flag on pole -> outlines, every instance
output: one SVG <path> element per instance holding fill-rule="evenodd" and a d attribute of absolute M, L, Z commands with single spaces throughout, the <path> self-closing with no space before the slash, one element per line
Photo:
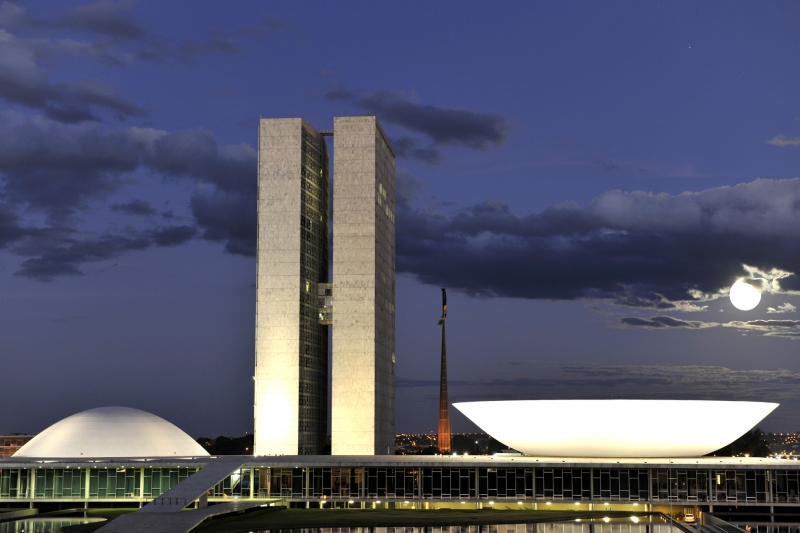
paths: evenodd
<path fill-rule="evenodd" d="M 443 325 L 447 315 L 446 289 L 442 287 L 443 299 L 443 304 L 442 315 L 438 323 L 439 326 Z"/>

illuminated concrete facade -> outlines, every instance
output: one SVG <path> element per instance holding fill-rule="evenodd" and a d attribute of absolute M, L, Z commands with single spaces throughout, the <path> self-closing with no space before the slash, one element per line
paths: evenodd
<path fill-rule="evenodd" d="M 302 119 L 261 119 L 259 132 L 258 197 L 258 239 L 254 413 L 255 453 L 259 455 L 304 455 L 321 453 L 327 433 L 327 388 L 328 384 L 327 329 L 317 321 L 317 284 L 327 282 L 328 271 L 329 177 L 329 159 L 325 142 L 321 135 Z"/>
<path fill-rule="evenodd" d="M 376 118 L 369 117 L 338 117 L 334 119 L 334 206 L 333 295 L 334 303 L 332 339 L 332 455 L 381 455 L 394 453 L 395 421 L 394 397 L 395 335 L 395 159 L 393 151 Z"/>
<path fill-rule="evenodd" d="M 334 141 L 334 230 L 333 283 L 328 283 L 329 160 L 324 137 L 301 119 L 261 119 L 259 137 L 259 189 L 255 399 L 255 454 L 260 455 L 301 455 L 320 454 L 327 434 L 327 325 L 332 325 L 332 453 L 352 455 L 394 454 L 394 300 L 395 252 L 394 200 L 395 171 L 393 150 L 375 117 L 335 117 L 333 133 Z"/>

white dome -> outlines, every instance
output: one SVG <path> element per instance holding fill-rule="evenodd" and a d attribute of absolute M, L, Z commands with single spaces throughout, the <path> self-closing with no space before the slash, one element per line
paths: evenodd
<path fill-rule="evenodd" d="M 119 458 L 209 456 L 207 452 L 187 434 L 171 423 L 153 414 L 127 407 L 102 407 L 81 412 L 66 418 L 45 429 L 16 452 L 13 457 L 50 458 Z"/>

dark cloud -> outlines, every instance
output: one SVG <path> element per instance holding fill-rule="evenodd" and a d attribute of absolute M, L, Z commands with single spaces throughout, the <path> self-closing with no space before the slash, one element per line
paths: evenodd
<path fill-rule="evenodd" d="M 494 377 L 490 375 L 477 379 L 448 381 L 454 401 L 485 400 L 578 399 L 671 399 L 764 401 L 764 397 L 776 402 L 800 402 L 800 373 L 782 369 L 774 370 L 733 370 L 725 367 L 693 365 L 616 365 L 612 366 L 568 365 L 546 374 L 525 375 L 517 368 L 514 377 Z M 437 387 L 440 382 L 433 380 L 398 378 L 397 388 Z"/>
<path fill-rule="evenodd" d="M 27 204 L 31 208 L 55 213 L 72 212 L 119 189 L 126 182 L 123 175 L 142 167 L 174 177 L 188 177 L 224 191 L 243 193 L 255 198 L 256 189 L 255 164 L 255 150 L 247 144 L 218 146 L 212 132 L 203 129 L 168 132 L 147 128 L 105 128 L 97 124 L 64 124 L 41 118 L 31 118 L 18 113 L 0 113 L 0 168 L 5 184 L 4 195 L 16 204 Z"/>
<path fill-rule="evenodd" d="M 6 28 L 23 27 L 48 35 L 81 32 L 90 34 L 90 41 L 84 42 L 73 39 L 16 39 L 17 44 L 21 43 L 52 59 L 58 56 L 80 56 L 99 60 L 118 66 L 127 66 L 137 59 L 147 61 L 192 63 L 199 57 L 218 53 L 237 54 L 241 51 L 243 39 L 261 40 L 288 27 L 288 22 L 272 14 L 266 13 L 256 18 L 252 25 L 231 30 L 215 29 L 210 31 L 205 39 L 186 39 L 177 44 L 168 36 L 161 36 L 149 31 L 136 20 L 132 1 L 123 0 L 117 1 L 101 0 L 96 2 L 71 7 L 59 15 L 43 18 L 30 15 L 21 5 L 6 1 L 0 2 L 0 25 Z M 10 34 L 3 31 L 0 35 L 0 42 L 7 41 Z"/>
<path fill-rule="evenodd" d="M 648 329 L 701 329 L 718 327 L 731 328 L 745 332 L 752 332 L 770 336 L 792 338 L 800 337 L 800 320 L 767 320 L 759 319 L 747 321 L 712 322 L 682 320 L 667 316 L 658 316 L 650 318 L 624 317 L 619 321 L 623 326 Z"/>
<path fill-rule="evenodd" d="M 763 401 L 768 398 L 773 401 L 800 400 L 800 393 L 797 388 L 800 383 L 800 373 L 784 370 L 734 370 L 724 367 L 692 365 L 684 366 L 652 365 L 619 365 L 605 367 L 583 366 L 569 366 L 562 368 L 562 375 L 555 377 L 555 387 L 568 383 L 591 387 L 616 387 L 622 385 L 635 388 L 634 397 L 648 399 L 682 397 L 688 399 L 742 400 Z"/>
<path fill-rule="evenodd" d="M 159 136 L 144 152 L 144 163 L 155 171 L 174 176 L 190 176 L 202 182 L 212 184 L 224 191 L 248 194 L 254 198 L 257 190 L 256 163 L 257 154 L 253 147 L 245 143 L 218 147 L 212 131 L 204 129 L 180 131 Z"/>
<path fill-rule="evenodd" d="M 84 263 L 112 258 L 126 252 L 157 246 L 173 246 L 197 237 L 223 243 L 228 253 L 252 256 L 255 252 L 256 226 L 256 152 L 247 144 L 219 146 L 209 130 L 188 130 L 171 133 L 148 128 L 105 128 L 95 123 L 65 124 L 39 117 L 30 117 L 14 112 L 0 113 L 0 247 L 26 258 L 19 275 L 47 281 L 61 275 L 79 274 Z M 142 169 L 195 184 L 189 207 L 198 225 L 164 227 L 95 236 L 77 230 L 78 214 L 86 212 L 131 181 L 127 174 Z M 111 210 L 137 215 L 155 214 L 155 209 L 141 199 L 111 205 Z M 23 224 L 20 214 L 46 214 L 46 225 Z"/>
<path fill-rule="evenodd" d="M 505 141 L 510 126 L 504 116 L 497 114 L 479 113 L 467 110 L 447 108 L 430 105 L 422 105 L 412 100 L 400 91 L 383 91 L 362 97 L 356 102 L 360 107 L 378 116 L 381 120 L 427 135 L 437 144 L 455 146 L 463 146 L 475 149 L 486 149 L 490 147 L 502 145 Z"/>
<path fill-rule="evenodd" d="M 193 226 L 171 226 L 158 228 L 144 232 L 144 236 L 150 240 L 154 246 L 165 247 L 170 247 L 180 245 L 193 238 L 197 234 L 197 229 Z"/>
<path fill-rule="evenodd" d="M 620 320 L 621 324 L 629 326 L 640 327 L 651 329 L 672 328 L 679 328 L 698 329 L 709 326 L 702 321 L 686 321 L 667 316 L 658 316 L 646 319 L 633 317 L 625 317 Z"/>
<path fill-rule="evenodd" d="M 359 107 L 379 117 L 382 122 L 396 125 L 427 136 L 437 145 L 459 146 L 482 150 L 501 145 L 506 141 L 510 125 L 507 119 L 502 115 L 420 104 L 401 91 L 382 91 L 364 96 L 350 91 L 339 83 L 332 83 L 324 97 L 330 101 L 351 101 Z"/>
<path fill-rule="evenodd" d="M 96 108 L 111 112 L 116 118 L 123 120 L 129 117 L 146 115 L 145 110 L 117 95 L 115 88 L 109 84 L 98 80 L 73 80 L 52 84 L 45 92 L 41 107 L 49 117 L 64 122 L 76 122 L 99 119 L 92 110 Z"/>
<path fill-rule="evenodd" d="M 225 252 L 233 254 L 254 257 L 256 252 L 257 207 L 255 195 L 245 194 L 217 189 L 211 190 L 198 188 L 192 197 L 190 203 L 191 210 L 198 223 L 203 229 L 202 235 L 204 239 L 219 242 L 225 242 Z"/>
<path fill-rule="evenodd" d="M 95 238 L 79 237 L 73 233 L 66 238 L 58 240 L 58 244 L 54 246 L 52 240 L 52 232 L 42 231 L 29 238 L 31 242 L 25 243 L 16 251 L 34 256 L 24 261 L 15 275 L 32 278 L 41 281 L 53 281 L 56 277 L 68 275 L 83 275 L 82 265 L 114 258 L 131 251 L 140 251 L 152 247 L 167 247 L 181 244 L 193 238 L 197 230 L 192 226 L 174 226 L 154 229 L 142 232 L 132 232 L 128 235 L 101 235 Z"/>
<path fill-rule="evenodd" d="M 87 31 L 119 39 L 139 39 L 147 36 L 147 31 L 136 22 L 132 8 L 132 2 L 121 0 L 117 2 L 103 0 L 73 7 L 66 11 L 56 23 L 57 26 L 70 29 Z"/>
<path fill-rule="evenodd" d="M 411 202 L 417 199 L 425 184 L 405 168 L 400 167 L 396 169 L 395 181 L 396 203 L 399 208 L 405 210 L 411 209 Z"/>
<path fill-rule="evenodd" d="M 342 101 L 351 100 L 357 97 L 357 94 L 353 92 L 348 90 L 341 84 L 337 82 L 333 82 L 329 87 L 325 94 L 325 98 L 329 101 Z"/>
<path fill-rule="evenodd" d="M 0 249 L 2 249 L 10 244 L 19 240 L 26 235 L 26 231 L 21 227 L 21 223 L 18 215 L 11 207 L 5 204 L 0 204 Z"/>
<path fill-rule="evenodd" d="M 441 154 L 438 150 L 431 148 L 424 148 L 418 147 L 418 143 L 415 139 L 408 137 L 401 137 L 391 142 L 394 149 L 395 153 L 398 158 L 403 158 L 414 159 L 430 165 L 435 165 L 440 163 L 442 158 Z"/>
<path fill-rule="evenodd" d="M 43 111 L 48 117 L 64 122 L 77 122 L 89 120 L 96 120 L 98 111 L 109 112 L 119 119 L 144 115 L 144 110 L 120 96 L 110 84 L 96 80 L 73 80 L 51 83 L 47 71 L 38 66 L 38 62 L 42 55 L 54 53 L 53 46 L 44 44 L 36 40 L 20 39 L 0 29 L 0 45 L 4 51 L 0 55 L 0 96 L 7 101 Z M 70 51 L 79 52 L 74 50 L 75 46 L 69 46 Z"/>
<path fill-rule="evenodd" d="M 148 216 L 156 214 L 157 211 L 148 203 L 140 199 L 134 199 L 128 202 L 120 204 L 114 204 L 110 206 L 111 211 L 121 212 L 129 215 L 142 216 Z"/>
<path fill-rule="evenodd" d="M 800 320 L 753 320 L 742 323 L 748 325 L 752 327 L 779 328 L 800 328 Z"/>
<path fill-rule="evenodd" d="M 257 220 L 257 183 L 256 150 L 248 144 L 218 146 L 211 131 L 198 129 L 165 134 L 154 141 L 144 152 L 143 163 L 153 171 L 177 177 L 187 177 L 196 181 L 197 185 L 190 202 L 190 209 L 200 228 L 202 238 L 223 243 L 227 253 L 250 256 L 255 256 Z"/>
<path fill-rule="evenodd" d="M 793 272 L 800 258 L 800 180 L 759 180 L 749 183 L 677 195 L 613 191 L 601 195 L 584 208 L 567 203 L 525 216 L 516 215 L 502 202 L 488 201 L 468 208 L 451 217 L 427 207 L 419 209 L 398 209 L 397 271 L 412 274 L 425 283 L 456 288 L 473 295 L 554 299 L 608 298 L 622 305 L 660 309 L 691 310 L 745 274 L 743 263 Z M 798 289 L 798 275 L 779 279 L 784 290 Z"/>
<path fill-rule="evenodd" d="M 148 32 L 136 21 L 133 11 L 133 2 L 126 0 L 112 1 L 104 0 L 71 7 L 59 15 L 52 18 L 41 18 L 30 15 L 24 8 L 21 2 L 7 1 L 0 1 L 0 25 L 6 28 L 21 27 L 37 30 L 72 30 L 90 33 L 120 40 L 141 39 L 146 37 Z"/>
<path fill-rule="evenodd" d="M 107 131 L 96 125 L 65 125 L 42 118 L 31 118 L 15 113 L 0 114 L 0 172 L 3 176 L 5 198 L 17 205 L 25 205 L 30 209 L 43 211 L 52 217 L 63 218 L 86 206 L 90 201 L 102 198 L 122 186 L 121 174 L 135 169 L 139 163 L 138 148 L 130 141 L 130 130 L 117 130 Z"/>

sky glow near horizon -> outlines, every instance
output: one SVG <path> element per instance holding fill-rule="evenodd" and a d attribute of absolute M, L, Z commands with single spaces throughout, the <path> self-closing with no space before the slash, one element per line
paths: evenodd
<path fill-rule="evenodd" d="M 0 2 L 0 406 L 0 432 L 36 432 L 77 411 L 111 404 L 139 408 L 165 418 L 195 436 L 239 435 L 251 430 L 254 316 L 257 117 L 302 116 L 318 129 L 331 128 L 333 115 L 376 114 L 395 147 L 397 158 L 397 432 L 435 431 L 438 401 L 440 287 L 448 287 L 448 366 L 451 401 L 587 398 L 676 398 L 781 402 L 761 427 L 784 432 L 800 430 L 800 149 L 800 6 L 787 3 L 674 2 L 669 4 L 497 3 L 490 7 L 417 4 L 278 5 L 244 0 L 225 10 L 213 2 L 82 2 Z M 752 312 L 734 309 L 727 291 L 741 277 L 760 287 L 763 299 Z M 456 409 L 451 411 L 454 432 L 475 429 Z"/>

